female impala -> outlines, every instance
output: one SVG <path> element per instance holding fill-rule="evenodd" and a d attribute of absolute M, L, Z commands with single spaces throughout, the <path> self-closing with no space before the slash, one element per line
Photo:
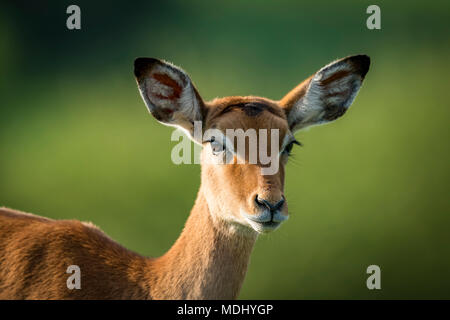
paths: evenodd
<path fill-rule="evenodd" d="M 278 144 L 280 152 L 277 157 L 280 169 L 272 175 L 261 174 L 262 163 L 236 163 L 236 154 L 230 164 L 218 164 L 211 160 L 227 151 L 227 146 L 211 147 L 212 141 L 196 141 L 204 146 L 201 152 L 201 184 L 195 204 L 179 238 L 167 253 L 158 258 L 146 258 L 126 249 L 112 240 L 93 225 L 77 221 L 61 220 L 57 221 L 4 208 L 0 210 L 0 298 L 7 299 L 228 299 L 237 297 L 245 276 L 251 251 L 258 234 L 275 230 L 288 216 L 287 204 L 284 197 L 284 167 L 295 140 L 294 132 L 305 127 L 334 120 L 344 114 L 354 99 L 369 68 L 370 59 L 363 54 L 338 60 L 324 67 L 300 84 L 279 101 L 258 97 L 230 97 L 204 102 L 186 73 L 173 65 L 157 59 L 140 58 L 135 61 L 135 74 L 140 92 L 150 112 L 158 121 L 184 129 L 193 138 L 194 121 L 201 121 L 204 130 L 214 128 L 224 132 L 228 129 L 279 129 L 279 140 L 269 142 Z M 72 265 L 79 266 L 81 274 L 81 289 L 68 289 L 66 268 Z"/>

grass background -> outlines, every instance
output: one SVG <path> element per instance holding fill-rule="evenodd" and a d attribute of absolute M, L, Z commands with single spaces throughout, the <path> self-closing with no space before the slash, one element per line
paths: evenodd
<path fill-rule="evenodd" d="M 294 151 L 295 160 L 288 164 L 286 191 L 292 217 L 280 230 L 258 240 L 240 298 L 269 299 L 311 299 L 450 298 L 449 137 L 450 5 L 449 1 L 376 1 L 381 8 L 382 30 L 368 30 L 365 26 L 369 1 L 247 1 L 228 0 L 223 2 L 183 1 L 129 1 L 107 2 L 77 1 L 82 13 L 82 30 L 70 31 L 65 28 L 67 1 L 0 3 L 0 204 L 54 218 L 74 218 L 94 222 L 115 240 L 144 255 L 157 256 L 168 250 L 179 234 L 193 204 L 199 184 L 199 165 L 174 165 L 170 160 L 170 150 L 176 143 L 170 141 L 171 128 L 162 126 L 150 117 L 138 93 L 132 74 L 132 61 L 139 56 L 161 57 L 186 69 L 206 100 L 219 96 L 254 94 L 279 99 L 302 80 L 333 59 L 357 53 L 369 54 L 373 62 L 362 89 L 349 112 L 335 123 L 298 133 L 297 137 L 306 147 Z M 382 290 L 367 290 L 365 269 L 373 263 L 381 267 Z"/>

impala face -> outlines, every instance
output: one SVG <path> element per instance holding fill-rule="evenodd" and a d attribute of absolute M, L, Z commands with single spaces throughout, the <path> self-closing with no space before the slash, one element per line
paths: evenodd
<path fill-rule="evenodd" d="M 287 203 L 284 194 L 284 166 L 288 160 L 289 154 L 296 140 L 290 130 L 285 113 L 276 103 L 267 99 L 252 97 L 230 97 L 212 101 L 205 123 L 207 128 L 214 128 L 225 134 L 230 129 L 237 133 L 245 133 L 254 132 L 257 139 L 252 139 L 238 136 L 234 141 L 230 139 L 216 139 L 212 142 L 206 143 L 202 151 L 202 182 L 209 205 L 216 212 L 222 212 L 223 218 L 238 224 L 247 226 L 260 233 L 268 232 L 276 229 L 284 221 L 288 218 Z M 270 155 L 270 159 L 278 163 L 263 164 L 259 155 Z M 215 164 L 214 159 L 218 157 L 221 159 L 227 156 L 232 159 L 224 164 Z M 244 147 L 244 153 L 237 152 L 239 139 L 245 142 Z M 264 174 L 263 168 L 270 167 L 278 169 L 272 174 Z M 250 161 L 254 154 L 257 161 Z M 261 145 L 260 141 L 268 141 L 265 145 Z M 224 140 L 230 143 L 223 145 Z"/>
<path fill-rule="evenodd" d="M 369 68 L 370 60 L 365 54 L 345 58 L 334 62 L 324 67 L 300 84 L 279 101 L 275 101 L 259 97 L 227 97 L 204 102 L 186 73 L 182 70 L 164 61 L 148 58 L 138 58 L 135 62 L 135 74 L 142 97 L 152 115 L 160 122 L 183 129 L 197 143 L 203 145 L 201 157 L 202 169 L 202 184 L 201 189 L 211 211 L 216 213 L 214 218 L 221 219 L 250 232 L 265 233 L 275 230 L 288 218 L 287 202 L 284 193 L 285 166 L 294 145 L 299 144 L 294 137 L 295 132 L 308 126 L 326 123 L 335 120 L 346 112 L 356 95 Z M 225 139 L 230 129 L 246 132 L 254 129 L 258 143 L 263 139 L 268 143 L 263 145 L 244 138 L 244 153 L 236 152 L 237 140 Z M 255 150 L 258 155 L 263 154 L 271 155 L 271 160 L 276 162 L 276 171 L 266 175 L 264 169 L 269 165 L 258 156 L 255 161 L 249 161 Z M 200 140 L 194 133 L 194 123 L 201 120 L 203 131 L 214 129 L 215 136 Z"/>

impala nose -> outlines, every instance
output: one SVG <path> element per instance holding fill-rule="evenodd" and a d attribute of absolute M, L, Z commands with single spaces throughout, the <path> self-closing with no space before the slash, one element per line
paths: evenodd
<path fill-rule="evenodd" d="M 285 202 L 285 199 L 283 195 L 281 199 L 281 200 L 273 202 L 272 200 L 272 202 L 265 199 L 261 199 L 257 194 L 255 197 L 255 201 L 258 206 L 267 208 L 268 209 L 272 212 L 274 212 L 278 210 L 281 210 L 282 207 Z"/>

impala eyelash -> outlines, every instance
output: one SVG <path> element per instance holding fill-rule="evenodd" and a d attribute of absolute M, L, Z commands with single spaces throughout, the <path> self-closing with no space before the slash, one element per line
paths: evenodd
<path fill-rule="evenodd" d="M 292 154 L 293 145 L 303 146 L 300 142 L 296 140 L 293 140 L 284 148 L 283 153 L 288 154 L 286 155 L 291 156 Z"/>

